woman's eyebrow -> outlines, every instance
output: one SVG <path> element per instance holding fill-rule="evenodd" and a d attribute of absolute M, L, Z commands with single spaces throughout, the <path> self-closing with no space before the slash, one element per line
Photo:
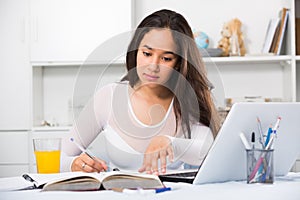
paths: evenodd
<path fill-rule="evenodd" d="M 153 48 L 148 45 L 144 45 L 141 47 L 144 47 L 150 50 L 154 50 L 154 48 Z M 164 51 L 164 54 L 170 54 L 175 55 L 175 53 L 171 51 Z"/>

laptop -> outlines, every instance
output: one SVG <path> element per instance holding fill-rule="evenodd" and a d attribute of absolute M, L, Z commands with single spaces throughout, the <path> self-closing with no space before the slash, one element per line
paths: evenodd
<path fill-rule="evenodd" d="M 300 153 L 300 103 L 288 103 L 276 102 L 266 103 L 242 102 L 233 105 L 215 139 L 215 140 L 201 166 L 195 172 L 184 172 L 180 171 L 175 173 L 162 175 L 159 176 L 162 181 L 177 182 L 185 182 L 195 184 L 199 184 L 220 182 L 246 180 L 247 179 L 246 168 L 246 153 L 245 148 L 240 138 L 240 133 L 243 132 L 250 142 L 250 136 L 252 132 L 256 132 L 256 142 L 259 141 L 259 135 L 257 117 L 260 119 L 263 132 L 265 133 L 270 124 L 274 125 L 278 117 L 282 117 L 277 132 L 277 137 L 274 143 L 274 172 L 275 176 L 284 176 L 289 172 Z M 255 147 L 261 148 L 258 142 Z"/>

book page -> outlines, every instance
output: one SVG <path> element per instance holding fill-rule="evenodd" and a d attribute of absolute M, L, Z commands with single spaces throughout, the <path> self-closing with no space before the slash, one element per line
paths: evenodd
<path fill-rule="evenodd" d="M 81 175 L 76 177 L 63 179 L 62 180 L 49 182 L 44 186 L 42 191 L 91 191 L 100 190 L 101 184 L 101 182 L 96 178 L 88 175 L 84 176 L 85 175 Z"/>
<path fill-rule="evenodd" d="M 9 191 L 25 189 L 33 186 L 33 183 L 26 180 L 23 177 L 19 176 L 21 177 L 15 177 L 1 178 L 0 185 L 0 191 Z"/>
<path fill-rule="evenodd" d="M 103 178 L 102 184 L 105 189 L 119 188 L 121 189 L 125 188 L 134 189 L 141 188 L 146 189 L 163 188 L 164 186 L 158 177 L 158 176 L 154 175 L 137 173 L 131 173 L 113 172 L 115 173 L 108 174 L 105 176 Z"/>
<path fill-rule="evenodd" d="M 31 177 L 36 183 L 35 183 L 37 187 L 47 183 L 49 182 L 56 181 L 68 178 L 76 177 L 81 175 L 85 175 L 87 173 L 79 172 L 65 172 L 67 173 L 63 173 L 45 174 L 34 174 L 28 173 L 27 175 Z"/>

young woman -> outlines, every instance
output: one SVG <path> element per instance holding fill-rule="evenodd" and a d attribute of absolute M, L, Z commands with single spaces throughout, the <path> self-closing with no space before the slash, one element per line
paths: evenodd
<path fill-rule="evenodd" d="M 99 90 L 81 113 L 70 134 L 72 138 L 85 147 L 89 145 L 100 135 L 104 136 L 104 144 L 101 148 L 103 157 L 90 157 L 84 153 L 80 154 L 80 150 L 69 140 L 63 142 L 63 152 L 70 156 L 63 158 L 62 171 L 75 171 L 98 172 L 107 170 L 117 167 L 118 169 L 158 174 L 164 173 L 169 169 L 183 168 L 183 164 L 195 165 L 199 166 L 206 155 L 217 133 L 219 126 L 218 116 L 213 102 L 210 90 L 210 83 L 207 78 L 205 68 L 194 40 L 192 31 L 188 23 L 182 15 L 173 11 L 164 9 L 153 13 L 148 16 L 139 24 L 129 45 L 126 57 L 127 74 L 120 82 L 107 85 Z"/>

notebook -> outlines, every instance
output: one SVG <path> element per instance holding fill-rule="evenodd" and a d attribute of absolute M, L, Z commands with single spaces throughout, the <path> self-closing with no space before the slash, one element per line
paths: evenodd
<path fill-rule="evenodd" d="M 242 102 L 233 105 L 224 122 L 216 138 L 200 168 L 193 172 L 181 172 L 159 176 L 162 181 L 179 182 L 185 182 L 195 184 L 199 184 L 219 182 L 247 180 L 246 169 L 246 153 L 245 148 L 239 136 L 242 131 L 250 140 L 250 136 L 253 131 L 256 133 L 256 141 L 259 141 L 259 135 L 257 117 L 260 119 L 263 132 L 265 133 L 270 124 L 274 125 L 278 117 L 281 117 L 280 125 L 277 131 L 277 137 L 273 144 L 274 152 L 274 172 L 275 176 L 284 176 L 289 172 L 300 153 L 300 131 L 299 127 L 300 121 L 300 103 L 286 103 L 278 102 L 266 103 Z M 257 142 L 257 147 L 262 147 Z M 188 177 L 184 177 L 187 173 Z"/>

